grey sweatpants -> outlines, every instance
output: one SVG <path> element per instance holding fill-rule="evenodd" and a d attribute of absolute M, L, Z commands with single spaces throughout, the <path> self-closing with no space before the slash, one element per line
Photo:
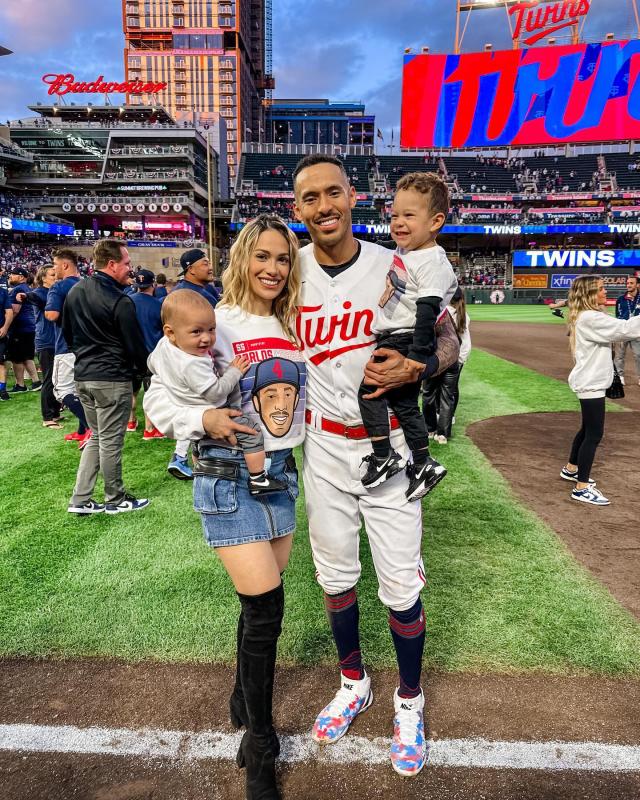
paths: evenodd
<path fill-rule="evenodd" d="M 85 382 L 81 381 L 76 383 L 78 395 L 85 411 L 88 424 L 92 432 L 91 438 L 83 450 L 77 474 L 76 481 L 71 502 L 75 504 L 83 504 L 91 498 L 99 471 L 103 477 L 106 503 L 117 503 L 121 501 L 125 493 L 122 477 L 122 454 L 127 424 L 131 410 L 132 394 L 132 381 L 114 382 L 105 381 Z"/>
<path fill-rule="evenodd" d="M 615 361 L 614 361 L 617 372 L 622 377 L 624 376 L 625 362 L 627 348 L 630 347 L 634 355 L 637 375 L 640 379 L 640 340 L 632 340 L 630 341 L 617 342 L 615 346 Z"/>

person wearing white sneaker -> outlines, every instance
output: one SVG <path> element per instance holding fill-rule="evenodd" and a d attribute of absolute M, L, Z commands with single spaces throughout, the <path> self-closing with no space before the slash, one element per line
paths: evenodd
<path fill-rule="evenodd" d="M 338 656 L 340 672 L 339 690 L 314 721 L 311 735 L 315 741 L 327 744 L 340 740 L 354 720 L 372 703 L 370 678 L 364 668 L 359 639 L 359 613 L 356 588 L 361 572 L 359 550 L 361 526 L 364 522 L 376 572 L 379 599 L 388 609 L 390 630 L 396 652 L 401 696 L 410 702 L 421 695 L 420 679 L 425 637 L 424 615 L 420 596 L 425 580 L 421 554 L 422 533 L 421 504 L 408 500 L 406 477 L 400 472 L 369 491 L 362 483 L 359 465 L 372 451 L 357 399 L 364 371 L 368 385 L 384 388 L 419 381 L 424 369 L 407 367 L 407 359 L 396 350 L 378 349 L 379 362 L 370 359 L 376 346 L 372 326 L 384 281 L 389 271 L 390 253 L 378 245 L 353 238 L 351 210 L 356 204 L 356 191 L 350 186 L 342 162 L 330 156 L 315 154 L 303 157 L 293 172 L 295 216 L 305 224 L 312 242 L 300 250 L 302 295 L 297 327 L 308 370 L 308 405 L 303 467 L 310 540 L 318 582 L 323 589 L 325 605 Z M 406 460 L 409 450 L 401 430 L 391 421 L 389 436 L 390 446 Z M 390 753 L 393 764 L 402 761 L 402 747 Z"/>
<path fill-rule="evenodd" d="M 640 315 L 627 320 L 615 319 L 602 310 L 606 305 L 607 294 L 603 279 L 595 274 L 576 277 L 569 292 L 568 303 L 568 323 L 571 349 L 574 356 L 575 365 L 569 376 L 569 385 L 579 399 L 582 415 L 582 425 L 573 441 L 569 460 L 561 472 L 561 477 L 571 481 L 576 476 L 576 484 L 570 499 L 599 506 L 609 505 L 609 500 L 605 498 L 589 479 L 596 451 L 604 432 L 606 390 L 612 385 L 614 370 L 610 346 L 616 342 L 640 340 Z"/>

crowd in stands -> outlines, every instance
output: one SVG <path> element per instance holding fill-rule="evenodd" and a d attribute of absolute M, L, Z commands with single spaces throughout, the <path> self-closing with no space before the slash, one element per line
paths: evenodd
<path fill-rule="evenodd" d="M 493 251 L 489 252 L 478 250 L 460 254 L 459 260 L 455 270 L 459 283 L 462 287 L 479 288 L 505 288 L 508 254 Z"/>

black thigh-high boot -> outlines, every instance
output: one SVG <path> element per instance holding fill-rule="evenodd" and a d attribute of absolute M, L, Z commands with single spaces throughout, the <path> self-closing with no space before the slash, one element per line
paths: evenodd
<path fill-rule="evenodd" d="M 236 673 L 235 684 L 229 702 L 231 724 L 238 729 L 246 725 L 246 710 L 244 696 L 242 689 L 241 678 L 241 669 L 240 665 L 241 657 L 241 650 L 244 627 L 244 617 L 242 608 L 238 619 L 237 634 L 236 663 Z"/>
<path fill-rule="evenodd" d="M 242 607 L 238 618 L 237 635 L 236 660 L 236 675 L 234 687 L 229 701 L 230 719 L 234 728 L 239 729 L 247 725 L 247 713 L 241 679 L 241 660 L 242 656 L 241 652 L 244 629 L 244 613 Z M 280 754 L 280 744 L 275 729 L 272 734 L 276 757 Z"/>
<path fill-rule="evenodd" d="M 276 748 L 274 744 L 275 733 L 273 728 L 272 703 L 277 644 L 280 633 L 284 607 L 284 592 L 281 584 L 274 589 L 257 596 L 238 594 L 242 605 L 244 625 L 241 647 L 240 670 L 242 688 L 245 700 L 247 730 L 242 740 L 238 754 L 237 762 L 240 767 L 246 767 L 246 800 L 282 800 L 276 784 L 275 771 Z"/>

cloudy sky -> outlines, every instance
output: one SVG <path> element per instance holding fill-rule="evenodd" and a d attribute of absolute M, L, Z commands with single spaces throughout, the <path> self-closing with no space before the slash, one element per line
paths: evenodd
<path fill-rule="evenodd" d="M 277 84 L 276 97 L 325 97 L 335 101 L 363 100 L 388 139 L 392 127 L 399 134 L 401 76 L 403 48 L 429 46 L 432 51 L 447 52 L 453 49 L 455 21 L 455 0 L 325 0 L 321 3 L 310 3 L 299 0 L 273 0 L 274 12 L 273 28 L 274 70 Z M 48 99 L 40 76 L 49 72 L 72 72 L 81 80 L 92 80 L 100 74 L 114 81 L 124 75 L 121 0 L 4 0 L 0 6 L 0 44 L 14 50 L 14 55 L 0 59 L 0 120 L 28 115 L 27 104 Z M 619 38 L 634 34 L 631 0 L 593 0 L 586 34 L 591 38 L 612 30 Z M 504 9 L 473 13 L 464 43 L 464 50 L 481 49 L 486 42 L 492 42 L 495 49 L 509 46 L 508 27 Z"/>

